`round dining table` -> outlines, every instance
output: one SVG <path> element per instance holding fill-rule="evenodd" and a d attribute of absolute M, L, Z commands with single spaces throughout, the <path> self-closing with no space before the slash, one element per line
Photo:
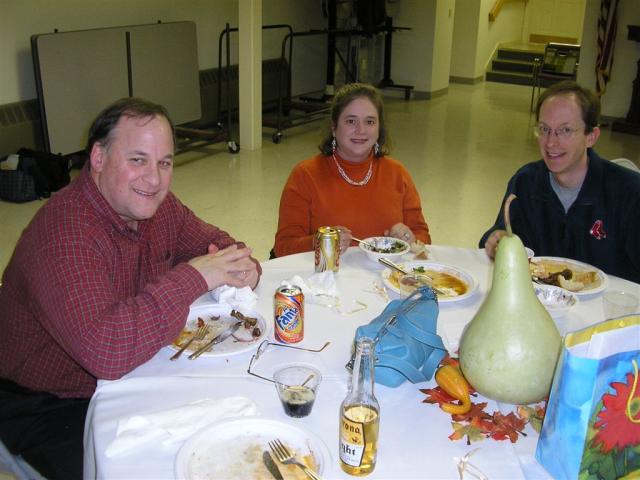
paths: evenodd
<path fill-rule="evenodd" d="M 258 417 L 300 429 L 322 442 L 329 454 L 323 463 L 323 478 L 351 478 L 339 467 L 338 444 L 340 405 L 348 391 L 350 378 L 345 366 L 351 357 L 355 330 L 378 316 L 389 302 L 401 296 L 383 286 L 382 273 L 385 267 L 370 260 L 361 249 L 352 246 L 340 259 L 340 270 L 334 275 L 336 294 L 330 301 L 306 302 L 304 313 L 304 339 L 295 346 L 318 350 L 326 341 L 331 343 L 319 353 L 271 346 L 251 366 L 253 372 L 270 379 L 279 367 L 294 363 L 310 364 L 321 372 L 322 380 L 312 413 L 306 418 L 293 418 L 285 415 L 273 383 L 248 374 L 248 367 L 257 346 L 238 352 L 189 360 L 185 354 L 175 362 L 168 360 L 176 351 L 168 345 L 152 358 L 120 379 L 113 381 L 100 380 L 90 403 L 85 426 L 84 478 L 117 479 L 176 479 L 176 459 L 185 440 L 174 442 L 141 441 L 133 447 L 110 455 L 109 448 L 118 435 L 120 425 L 133 417 L 171 409 L 203 399 L 222 399 L 233 397 L 248 399 L 256 405 Z M 420 390 L 436 386 L 433 379 L 416 385 L 407 381 L 395 388 L 375 384 L 375 393 L 380 405 L 380 425 L 377 463 L 371 479 L 459 479 L 462 459 L 469 458 L 475 469 L 462 472 L 464 478 L 544 479 L 551 478 L 534 457 L 538 434 L 528 424 L 516 443 L 487 439 L 469 444 L 464 440 L 450 440 L 453 419 L 436 405 L 424 402 L 426 395 Z M 436 329 L 448 351 L 455 356 L 463 329 L 480 307 L 491 285 L 493 263 L 482 250 L 429 245 L 429 261 L 456 267 L 470 276 L 476 285 L 474 293 L 459 301 L 440 302 Z M 313 251 L 264 261 L 254 309 L 265 321 L 264 337 L 274 343 L 273 308 L 274 293 L 282 283 L 296 276 L 306 280 L 314 274 Z M 580 295 L 578 303 L 563 315 L 553 319 L 562 335 L 605 320 L 600 292 L 590 295 Z M 609 275 L 607 288 L 627 291 L 640 296 L 640 285 Z M 479 397 L 473 402 L 488 401 L 487 411 L 511 412 L 515 407 Z M 215 303 L 209 292 L 194 302 L 193 308 Z M 413 255 L 408 254 L 397 262 L 411 261 Z"/>

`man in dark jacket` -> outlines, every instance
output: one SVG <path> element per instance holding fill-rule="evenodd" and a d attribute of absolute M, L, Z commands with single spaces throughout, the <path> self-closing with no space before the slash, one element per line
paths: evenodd
<path fill-rule="evenodd" d="M 600 106 L 598 98 L 590 91 L 571 81 L 564 81 L 546 90 L 539 98 L 536 109 L 537 124 L 535 128 L 542 159 L 524 166 L 509 180 L 505 197 L 514 192 L 518 198 L 511 204 L 510 216 L 513 230 L 537 255 L 565 257 L 589 263 L 608 273 L 636 282 L 640 282 L 640 174 L 599 157 L 592 148 L 601 133 L 598 125 Z M 479 243 L 493 259 L 499 239 L 506 233 L 501 208 L 495 223 L 482 237 Z"/>

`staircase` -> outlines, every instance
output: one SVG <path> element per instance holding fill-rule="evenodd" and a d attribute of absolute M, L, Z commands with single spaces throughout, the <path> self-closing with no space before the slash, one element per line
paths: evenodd
<path fill-rule="evenodd" d="M 501 45 L 491 62 L 491 67 L 486 73 L 486 81 L 524 85 L 532 85 L 534 63 L 534 59 L 543 57 L 545 44 L 514 42 Z"/>

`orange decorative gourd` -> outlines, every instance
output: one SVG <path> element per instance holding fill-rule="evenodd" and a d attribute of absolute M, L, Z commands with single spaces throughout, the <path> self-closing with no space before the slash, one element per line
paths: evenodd
<path fill-rule="evenodd" d="M 442 365 L 435 374 L 436 383 L 448 394 L 461 402 L 460 404 L 444 403 L 440 405 L 441 409 L 450 414 L 463 414 L 469 412 L 471 408 L 469 385 L 459 369 L 451 365 Z"/>

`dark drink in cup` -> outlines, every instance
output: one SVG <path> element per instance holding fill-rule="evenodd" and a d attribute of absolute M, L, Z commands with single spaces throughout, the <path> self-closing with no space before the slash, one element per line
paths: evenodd
<path fill-rule="evenodd" d="M 310 414 L 314 404 L 322 375 L 318 370 L 310 366 L 298 364 L 282 367 L 274 373 L 274 383 L 285 412 L 289 417 L 300 418 L 305 417 Z"/>
<path fill-rule="evenodd" d="M 289 386 L 281 392 L 280 397 L 286 414 L 292 417 L 300 418 L 303 417 L 308 416 L 312 409 L 315 399 L 315 393 L 311 388 L 304 386 Z"/>

